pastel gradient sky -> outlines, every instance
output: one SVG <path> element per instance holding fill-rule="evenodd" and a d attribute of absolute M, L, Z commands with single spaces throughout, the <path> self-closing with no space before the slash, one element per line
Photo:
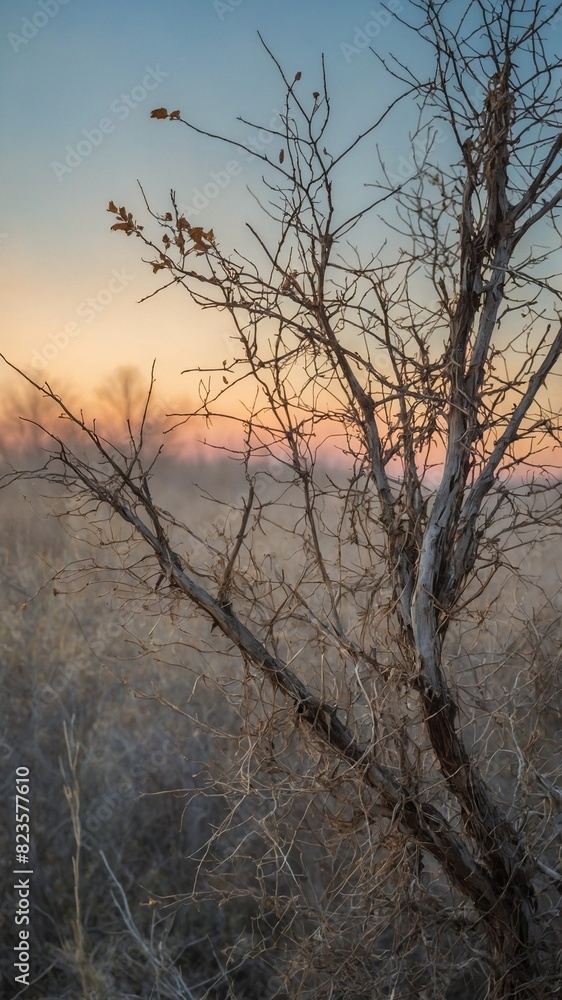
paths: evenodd
<path fill-rule="evenodd" d="M 0 188 L 0 290 L 3 302 L 0 350 L 15 364 L 63 394 L 73 390 L 82 402 L 110 383 L 119 366 L 136 366 L 148 380 L 152 360 L 157 359 L 157 398 L 165 409 L 187 409 L 184 368 L 219 364 L 227 355 L 231 328 L 223 314 L 199 311 L 178 288 L 138 305 L 139 300 L 154 291 L 160 280 L 142 260 L 141 242 L 109 231 L 114 218 L 105 211 L 111 198 L 141 221 L 147 217 L 136 179 L 142 183 L 153 207 L 166 212 L 172 187 L 181 205 L 193 205 L 196 195 L 234 160 L 237 166 L 225 186 L 199 213 L 185 212 L 191 222 L 214 230 L 224 246 L 238 246 L 245 221 L 261 218 L 247 187 L 260 191 L 260 164 L 172 122 L 151 120 L 150 111 L 157 107 L 177 108 L 195 124 L 249 142 L 257 130 L 236 120 L 239 115 L 259 125 L 270 122 L 282 106 L 284 86 L 258 38 L 260 32 L 290 77 L 300 70 L 303 88 L 320 89 L 320 55 L 325 53 L 332 108 L 331 150 L 340 148 L 379 116 L 401 87 L 386 74 L 368 45 L 384 58 L 392 52 L 421 75 L 432 72 L 433 53 L 376 0 L 133 0 L 3 0 L 0 7 L 1 89 L 0 128 L 5 147 Z M 378 143 L 390 171 L 399 171 L 411 155 L 415 110 L 402 110 L 366 143 L 343 178 L 343 196 L 349 208 L 359 208 L 371 199 L 363 184 L 376 179 Z M 410 23 L 420 17 L 410 0 L 386 0 L 385 6 Z M 9 369 L 0 370 L 0 385 L 6 398 L 17 382 Z M 438 156 L 458 158 L 451 139 L 444 135 Z M 373 218 L 373 244 L 382 242 Z M 561 40 L 551 31 L 547 44 Z"/>
<path fill-rule="evenodd" d="M 232 150 L 196 137 L 183 126 L 149 119 L 154 107 L 179 108 L 196 123 L 244 140 L 253 130 L 236 122 L 237 115 L 266 124 L 282 105 L 283 86 L 257 35 L 259 30 L 290 75 L 300 69 L 304 85 L 314 90 L 320 81 L 320 54 L 325 52 L 336 120 L 343 139 L 380 113 L 391 92 L 371 51 L 353 46 L 355 34 L 382 8 L 377 2 L 322 0 L 224 0 L 119 0 L 3 0 L 0 10 L 2 105 L 1 126 L 5 150 L 0 217 L 2 319 L 1 350 L 17 365 L 58 387 L 74 386 L 87 394 L 121 365 L 135 365 L 148 374 L 153 357 L 157 357 L 160 391 L 176 401 L 183 391 L 180 371 L 195 362 L 202 365 L 224 357 L 229 331 L 222 316 L 197 312 L 185 295 L 165 293 L 142 305 L 136 303 L 155 288 L 157 280 L 141 261 L 140 243 L 110 232 L 111 217 L 105 211 L 110 197 L 140 217 L 144 208 L 136 182 L 139 178 L 155 206 L 165 211 L 171 187 L 188 206 L 214 173 L 234 158 Z M 255 207 L 246 188 L 259 178 L 255 166 L 238 156 L 239 171 L 196 221 L 231 240 Z M 387 13 L 374 44 L 383 52 L 412 45 L 412 37 Z M 349 178 L 350 199 L 357 196 L 359 175 Z M 397 149 L 408 151 L 407 124 Z M 13 381 L 10 372 L 1 372 L 4 388 Z"/>

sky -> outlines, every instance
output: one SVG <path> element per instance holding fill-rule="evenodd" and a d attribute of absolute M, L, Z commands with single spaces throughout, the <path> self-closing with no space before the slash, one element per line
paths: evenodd
<path fill-rule="evenodd" d="M 185 409 L 185 368 L 218 364 L 227 352 L 232 331 L 222 313 L 200 312 L 178 288 L 139 304 L 160 282 L 141 258 L 141 242 L 110 231 L 109 200 L 127 207 L 139 221 L 145 213 L 138 180 L 154 206 L 165 212 L 172 187 L 188 210 L 189 221 L 221 234 L 222 244 L 235 245 L 245 220 L 258 217 L 249 189 L 258 189 L 260 169 L 235 149 L 196 135 L 179 123 L 150 119 L 153 108 L 178 109 L 196 125 L 251 143 L 259 125 L 274 121 L 285 97 L 281 79 L 259 40 L 259 31 L 291 79 L 298 70 L 309 93 L 320 88 L 321 53 L 325 55 L 335 124 L 330 138 L 335 149 L 371 123 L 400 89 L 383 70 L 369 46 L 383 58 L 393 52 L 423 75 L 425 59 L 430 74 L 432 54 L 416 35 L 399 23 L 417 18 L 411 0 L 386 0 L 385 7 L 374 0 L 142 0 L 4 0 L 0 7 L 0 127 L 4 153 L 0 179 L 0 290 L 3 305 L 0 333 L 0 352 L 37 380 L 83 400 L 109 391 L 118 369 L 135 366 L 148 382 L 151 363 L 156 358 L 157 396 L 164 408 Z M 414 118 L 402 112 L 371 141 L 345 179 L 347 204 L 364 204 L 365 182 L 373 179 L 378 140 L 391 170 L 407 169 Z M 6 399 L 18 384 L 9 369 L 0 370 L 0 385 Z M 256 125 L 241 125 L 239 115 Z"/>
<path fill-rule="evenodd" d="M 156 356 L 159 385 L 174 397 L 183 390 L 179 372 L 195 359 L 222 357 L 229 334 L 220 315 L 200 314 L 183 295 L 162 295 L 140 306 L 137 301 L 157 287 L 150 268 L 142 264 L 139 243 L 110 232 L 109 199 L 141 216 L 143 209 L 138 179 L 155 205 L 166 209 L 171 187 L 192 210 L 190 220 L 234 236 L 242 222 L 241 207 L 256 211 L 246 189 L 257 178 L 254 165 L 216 142 L 199 139 L 182 126 L 149 118 L 155 107 L 179 108 L 199 125 L 243 139 L 251 138 L 253 129 L 236 123 L 237 116 L 267 124 L 282 106 L 283 88 L 278 73 L 258 40 L 258 30 L 290 75 L 299 70 L 311 92 L 319 85 L 321 52 L 326 56 L 329 80 L 342 139 L 381 109 L 380 68 L 365 46 L 363 26 L 379 14 L 378 44 L 383 48 L 404 41 L 402 29 L 377 3 L 280 0 L 159 0 L 95 0 L 3 0 L 0 11 L 2 109 L 0 123 L 5 153 L 1 176 L 0 233 L 2 315 L 1 350 L 14 364 L 56 386 L 77 386 L 86 393 L 103 383 L 118 366 L 136 365 L 147 375 Z M 2 385 L 12 385 L 10 372 L 1 372 Z M 223 182 L 217 196 L 213 176 Z M 204 190 L 214 195 L 206 207 Z"/>

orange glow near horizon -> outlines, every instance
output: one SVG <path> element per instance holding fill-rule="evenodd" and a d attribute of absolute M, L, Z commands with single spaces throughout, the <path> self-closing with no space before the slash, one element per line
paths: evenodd
<path fill-rule="evenodd" d="M 230 415 L 183 417 L 181 407 L 174 405 L 169 396 L 162 400 L 155 389 L 151 400 L 144 432 L 145 462 L 162 447 L 164 456 L 181 463 L 192 462 L 214 465 L 226 460 L 243 460 L 247 453 L 246 424 L 248 409 L 241 403 L 230 408 Z M 93 426 L 102 440 L 115 443 L 127 455 L 129 448 L 127 421 L 129 417 L 132 433 L 137 441 L 149 381 L 138 368 L 121 367 L 104 384 L 103 389 L 86 394 L 74 387 L 60 394 L 64 402 L 78 418 L 82 413 L 87 426 Z M 19 391 L 4 396 L 0 409 L 0 457 L 17 466 L 19 457 L 40 451 L 45 455 L 49 450 L 49 438 L 38 427 L 45 427 L 80 451 L 82 443 L 81 432 L 66 420 L 61 421 L 60 407 L 20 380 Z M 325 418 L 309 441 L 313 449 L 317 450 L 319 466 L 351 473 L 355 460 L 349 449 L 342 425 L 338 420 Z M 280 458 L 289 472 L 291 460 L 282 436 L 274 444 L 273 433 L 264 429 L 261 434 L 262 445 L 254 448 L 251 464 L 254 471 Z M 441 477 L 445 455 L 445 447 L 436 441 L 425 455 L 424 485 L 434 489 Z M 537 470 L 561 468 L 560 450 L 548 446 L 536 454 Z M 387 464 L 387 473 L 395 483 L 402 479 L 401 463 L 397 457 Z M 516 473 L 516 481 L 523 481 L 530 473 L 534 462 L 531 454 Z M 510 451 L 523 457 L 529 454 L 529 442 L 521 441 Z M 363 450 L 358 446 L 352 450 L 357 454 Z"/>

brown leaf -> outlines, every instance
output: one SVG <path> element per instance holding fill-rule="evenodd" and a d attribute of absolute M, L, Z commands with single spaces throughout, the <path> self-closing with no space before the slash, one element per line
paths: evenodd
<path fill-rule="evenodd" d="M 226 384 L 228 384 L 228 380 L 226 376 L 224 374 L 223 377 L 223 382 Z"/>
<path fill-rule="evenodd" d="M 154 109 L 151 113 L 150 117 L 157 119 L 164 119 L 168 118 L 168 114 L 167 109 L 163 108 L 157 108 L 159 109 Z"/>
<path fill-rule="evenodd" d="M 312 95 L 315 100 L 319 100 L 318 99 L 320 95 L 319 92 L 316 91 L 312 93 L 314 94 Z"/>
<path fill-rule="evenodd" d="M 299 71 L 298 71 L 295 76 L 294 81 L 295 82 L 299 81 L 301 78 L 302 77 L 302 73 Z"/>
<path fill-rule="evenodd" d="M 111 226 L 111 230 L 119 230 L 128 231 L 131 229 L 131 225 L 127 222 L 120 222 L 122 223 L 117 223 Z"/>
<path fill-rule="evenodd" d="M 279 163 L 281 163 L 281 165 L 284 161 L 285 155 L 284 149 L 281 149 L 279 153 Z"/>
<path fill-rule="evenodd" d="M 113 201 L 110 201 L 109 204 L 107 211 L 108 211 L 115 214 L 119 211 Z"/>
<path fill-rule="evenodd" d="M 181 114 L 180 110 L 173 110 L 175 111 L 171 112 L 169 116 L 170 120 L 177 120 L 180 118 L 180 114 Z"/>

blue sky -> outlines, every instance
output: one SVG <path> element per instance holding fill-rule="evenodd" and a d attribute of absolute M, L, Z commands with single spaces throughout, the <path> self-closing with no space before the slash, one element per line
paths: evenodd
<path fill-rule="evenodd" d="M 384 59 L 392 53 L 421 76 L 433 74 L 433 54 L 420 37 L 399 22 L 417 22 L 419 14 L 410 0 L 383 0 L 398 19 L 383 9 L 383 2 L 356 0 L 182 0 L 3 0 L 0 9 L 0 129 L 5 153 L 0 177 L 0 289 L 3 305 L 0 349 L 16 364 L 62 391 L 74 386 L 84 399 L 122 365 L 134 365 L 147 375 L 156 356 L 159 394 L 166 408 L 183 408 L 184 368 L 221 363 L 232 332 L 223 314 L 198 311 L 178 289 L 139 305 L 137 301 L 156 289 L 159 278 L 141 261 L 141 242 L 110 231 L 109 199 L 127 207 L 141 221 L 146 215 L 136 179 L 141 181 L 154 208 L 166 212 L 170 188 L 176 189 L 179 203 L 192 207 L 218 175 L 228 182 L 190 222 L 213 228 L 223 247 L 239 244 L 247 219 L 266 227 L 247 188 L 259 191 L 261 167 L 231 148 L 193 134 L 180 123 L 152 120 L 149 113 L 156 107 L 177 108 L 195 124 L 247 141 L 283 107 L 284 89 L 276 69 L 257 38 L 260 31 L 291 80 L 299 70 L 304 94 L 320 89 L 320 54 L 325 53 L 333 113 L 329 145 L 334 152 L 375 120 L 401 89 L 380 66 L 369 45 Z M 345 206 L 357 208 L 370 200 L 365 184 L 377 179 L 377 143 L 389 168 L 397 173 L 412 155 L 411 131 L 415 123 L 415 108 L 402 106 L 376 136 L 368 139 L 338 182 Z M 437 158 L 459 158 L 450 136 L 443 135 Z M 374 217 L 367 234 L 375 250 L 383 239 Z M 546 42 L 555 49 L 562 39 L 562 30 L 550 29 Z M 9 392 L 15 377 L 0 371 L 0 386 Z M 466 5 L 452 1 L 450 11 L 461 15 Z M 256 124 L 252 127 L 236 122 L 239 115 Z"/>
<path fill-rule="evenodd" d="M 0 123 L 6 153 L 1 175 L 0 246 L 4 316 L 1 348 L 15 363 L 57 384 L 93 388 L 120 364 L 136 364 L 145 372 L 156 355 L 160 378 L 167 386 L 182 387 L 178 373 L 192 361 L 204 330 L 207 349 L 224 354 L 222 317 L 197 314 L 185 299 L 161 296 L 140 307 L 136 302 L 155 287 L 151 270 L 140 262 L 139 243 L 110 233 L 106 208 L 110 197 L 140 215 L 143 207 L 135 180 L 140 179 L 157 208 L 166 209 L 171 186 L 185 203 L 233 158 L 232 151 L 191 134 L 183 126 L 149 119 L 153 107 L 179 108 L 197 124 L 245 139 L 253 130 L 236 123 L 237 115 L 266 124 L 283 104 L 283 84 L 258 39 L 259 30 L 290 76 L 300 69 L 303 88 L 317 89 L 320 79 L 320 54 L 325 53 L 333 102 L 334 142 L 342 141 L 381 112 L 393 90 L 367 46 L 363 28 L 377 14 L 381 30 L 371 28 L 370 42 L 383 54 L 393 49 L 403 56 L 416 40 L 376 3 L 261 0 L 133 0 L 111 3 L 107 0 L 3 0 L 0 15 L 2 109 Z M 198 222 L 232 236 L 255 208 L 246 189 L 257 177 L 254 167 L 240 160 L 241 169 Z M 349 177 L 349 198 L 363 198 L 362 180 L 370 180 L 368 162 L 365 176 Z M 396 149 L 409 153 L 406 121 Z M 374 158 L 374 142 L 364 155 Z M 399 4 L 404 14 L 409 0 Z"/>

